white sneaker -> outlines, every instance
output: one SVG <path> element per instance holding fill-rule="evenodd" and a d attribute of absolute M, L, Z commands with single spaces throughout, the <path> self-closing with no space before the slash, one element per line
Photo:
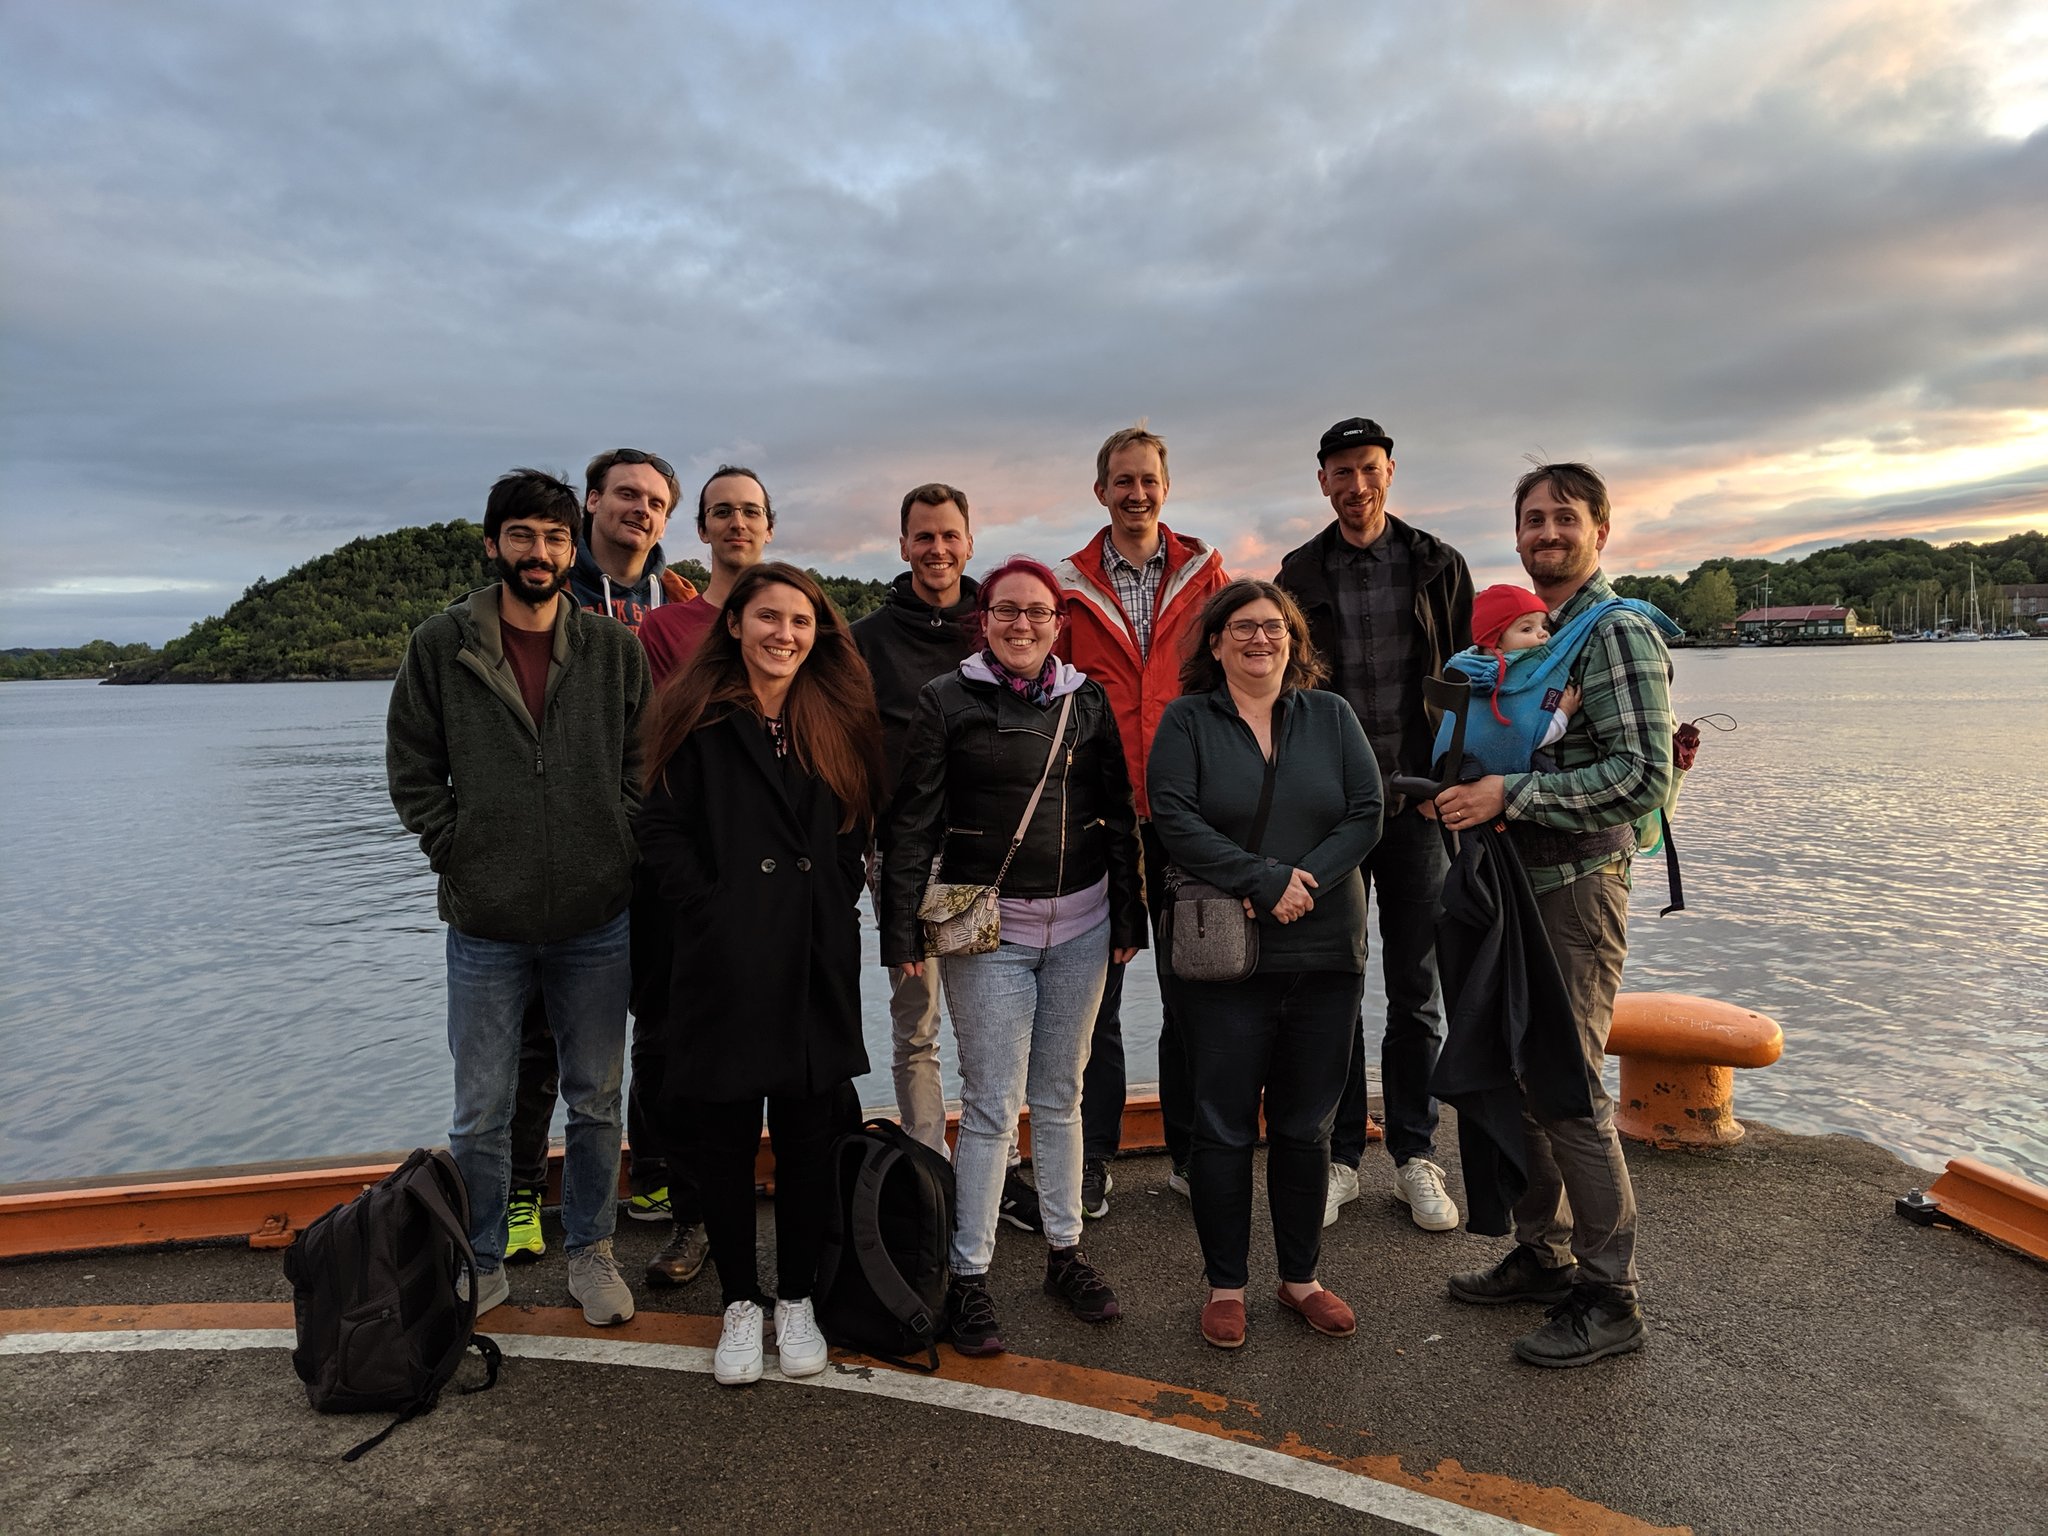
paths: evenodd
<path fill-rule="evenodd" d="M 757 1382 L 763 1373 L 763 1315 L 760 1307 L 751 1301 L 738 1301 L 725 1308 L 720 1338 L 715 1352 L 714 1377 L 720 1385 L 742 1385 Z"/>
<path fill-rule="evenodd" d="M 1443 1170 L 1427 1158 L 1414 1158 L 1396 1169 L 1395 1196 L 1410 1207 L 1412 1219 L 1419 1228 L 1428 1231 L 1450 1231 L 1459 1224 L 1459 1211 L 1445 1189 Z"/>
<path fill-rule="evenodd" d="M 1323 1224 L 1326 1228 L 1336 1224 L 1342 1206 L 1358 1199 L 1360 1194 L 1358 1171 L 1354 1168 L 1334 1161 L 1330 1164 Z"/>
<path fill-rule="evenodd" d="M 812 1301 L 808 1298 L 793 1300 L 779 1300 L 774 1318 L 780 1371 L 785 1378 L 802 1378 L 822 1373 L 827 1363 L 828 1347 L 816 1324 Z"/>
<path fill-rule="evenodd" d="M 509 1279 L 501 1268 L 479 1274 L 478 1298 L 474 1316 L 480 1319 L 484 1314 L 509 1299 Z M 469 1294 L 469 1277 L 466 1271 L 456 1277 L 457 1296 L 466 1301 Z"/>

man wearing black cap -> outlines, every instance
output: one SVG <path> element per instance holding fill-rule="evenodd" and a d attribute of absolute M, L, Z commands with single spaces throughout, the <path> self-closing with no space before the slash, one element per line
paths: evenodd
<path fill-rule="evenodd" d="M 1350 701 L 1373 748 L 1383 780 L 1398 774 L 1429 776 L 1435 723 L 1423 700 L 1422 679 L 1439 672 L 1447 655 L 1471 645 L 1472 582 L 1462 555 L 1439 539 L 1386 513 L 1385 502 L 1396 469 L 1391 438 L 1371 419 L 1351 418 L 1333 425 L 1320 440 L 1318 482 L 1337 517 L 1325 530 L 1285 557 L 1276 580 L 1303 608 L 1315 647 L 1332 665 L 1329 687 Z M 1384 831 L 1362 870 L 1377 894 L 1388 1010 L 1381 1054 L 1387 1148 L 1396 1165 L 1395 1192 L 1424 1230 L 1450 1231 L 1460 1219 L 1432 1153 L 1439 1109 L 1428 1088 L 1441 1042 L 1441 1015 L 1436 999 L 1434 911 L 1448 865 L 1437 830 L 1400 796 L 1388 792 Z M 1368 1123 L 1362 1018 L 1333 1135 L 1325 1226 L 1359 1193 L 1358 1168 L 1366 1144 Z"/>

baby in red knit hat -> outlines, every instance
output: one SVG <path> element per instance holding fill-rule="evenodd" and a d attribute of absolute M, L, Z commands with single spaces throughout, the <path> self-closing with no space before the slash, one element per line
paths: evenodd
<path fill-rule="evenodd" d="M 1532 591 L 1506 584 L 1487 587 L 1475 596 L 1473 607 L 1474 650 L 1491 654 L 1497 663 L 1496 682 L 1488 702 L 1496 719 L 1504 725 L 1510 723 L 1498 706 L 1499 685 L 1506 673 L 1505 653 L 1529 650 L 1545 644 L 1552 638 L 1546 606 Z M 1549 747 L 1562 737 L 1571 718 L 1581 706 L 1582 694 L 1577 684 L 1565 686 L 1538 748 Z"/>

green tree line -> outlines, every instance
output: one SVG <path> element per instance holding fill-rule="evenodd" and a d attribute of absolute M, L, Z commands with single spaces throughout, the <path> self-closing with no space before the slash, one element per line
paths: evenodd
<path fill-rule="evenodd" d="M 106 677 L 117 663 L 140 660 L 155 655 L 154 648 L 142 643 L 118 645 L 103 639 L 95 639 L 83 646 L 64 648 L 19 648 L 0 652 L 0 681 L 33 680 L 74 680 Z"/>
<path fill-rule="evenodd" d="M 1943 618 L 1963 623 L 1972 566 L 1980 608 L 1987 623 L 1993 620 L 1998 586 L 2048 583 L 2048 533 L 2026 532 L 1988 543 L 1960 543 L 1939 547 L 1917 539 L 1862 540 L 1827 548 L 1788 562 L 1720 557 L 1704 561 L 1685 575 L 1621 576 L 1612 581 L 1618 594 L 1650 601 L 1696 635 L 1709 635 L 1742 612 L 1762 605 L 1766 575 L 1772 607 L 1823 604 L 1852 607 L 1860 619 L 1894 628 L 1934 628 Z"/>

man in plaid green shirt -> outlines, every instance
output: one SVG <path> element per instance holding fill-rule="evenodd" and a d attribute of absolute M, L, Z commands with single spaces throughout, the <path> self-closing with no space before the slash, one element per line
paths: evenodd
<path fill-rule="evenodd" d="M 1517 1246 L 1494 1268 L 1454 1275 L 1448 1286 L 1455 1299 L 1485 1304 L 1527 1301 L 1553 1302 L 1545 1325 L 1515 1342 L 1517 1357 L 1540 1366 L 1574 1366 L 1639 1349 L 1646 1336 L 1636 1294 L 1634 1195 L 1601 1071 L 1625 954 L 1629 866 L 1635 820 L 1665 802 L 1673 774 L 1669 654 L 1648 619 L 1619 607 L 1597 621 L 1571 673 L 1583 693 L 1583 706 L 1554 750 L 1557 771 L 1493 775 L 1444 791 L 1436 812 L 1453 830 L 1504 820 L 1524 864 L 1575 1015 L 1592 1093 L 1591 1119 L 1538 1120 L 1525 1106 L 1523 1120 L 1530 1184 L 1514 1209 Z M 1583 464 L 1541 465 L 1518 482 L 1515 499 L 1517 552 L 1555 627 L 1614 595 L 1598 566 L 1610 529 L 1610 500 L 1600 476 Z"/>

